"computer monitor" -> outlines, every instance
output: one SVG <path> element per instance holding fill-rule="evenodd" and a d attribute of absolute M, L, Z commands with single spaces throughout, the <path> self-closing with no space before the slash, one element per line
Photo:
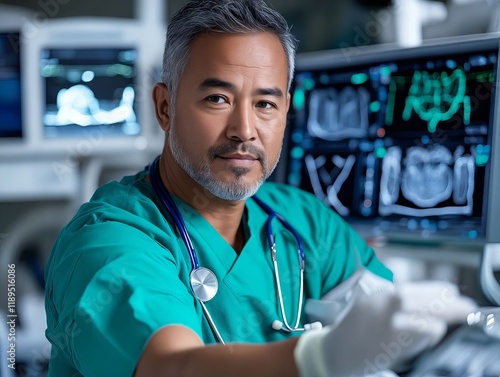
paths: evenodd
<path fill-rule="evenodd" d="M 284 157 L 280 167 L 282 180 L 315 194 L 347 220 L 365 237 L 382 237 L 393 241 L 479 243 L 500 241 L 498 226 L 500 219 L 499 181 L 500 135 L 498 128 L 498 65 L 500 36 L 489 36 L 442 40 L 411 48 L 375 46 L 304 54 L 298 56 Z"/>
<path fill-rule="evenodd" d="M 0 31 L 0 138 L 22 138 L 22 117 L 21 94 L 21 61 L 20 54 L 19 35 L 19 31 Z"/>
<path fill-rule="evenodd" d="M 161 64 L 161 51 L 164 35 L 158 32 L 145 35 L 140 23 L 135 20 L 89 17 L 50 19 L 38 29 L 35 35 L 27 39 L 23 61 L 29 63 L 24 73 L 30 89 L 29 101 L 30 107 L 26 114 L 29 148 L 37 153 L 88 156 L 147 150 L 157 148 L 161 139 L 156 122 L 150 93 L 156 78 L 157 67 Z M 148 43 L 160 47 L 152 54 Z"/>

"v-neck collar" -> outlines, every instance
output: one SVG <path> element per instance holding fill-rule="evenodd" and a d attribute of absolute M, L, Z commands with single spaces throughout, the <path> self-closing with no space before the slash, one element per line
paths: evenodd
<path fill-rule="evenodd" d="M 262 227 L 258 224 L 265 224 L 267 214 L 252 200 L 247 200 L 245 210 L 247 219 L 243 223 L 246 241 L 239 255 L 232 247 L 202 215 L 182 200 L 173 194 L 172 196 L 182 215 L 189 234 L 192 235 L 192 241 L 195 248 L 200 266 L 210 268 L 220 279 L 224 279 L 228 275 L 240 264 L 244 266 L 248 266 L 248 258 L 259 258 L 259 254 L 266 253 L 268 246 L 262 236 Z"/>

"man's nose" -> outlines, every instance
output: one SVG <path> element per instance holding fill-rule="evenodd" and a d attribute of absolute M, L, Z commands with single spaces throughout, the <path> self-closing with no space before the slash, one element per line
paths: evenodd
<path fill-rule="evenodd" d="M 227 137 L 231 140 L 241 142 L 252 141 L 256 139 L 256 117 L 253 107 L 248 104 L 240 104 L 234 107 L 228 120 L 227 131 Z"/>

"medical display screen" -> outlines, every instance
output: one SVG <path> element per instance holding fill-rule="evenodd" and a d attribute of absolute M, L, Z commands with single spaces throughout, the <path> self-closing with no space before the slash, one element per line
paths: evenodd
<path fill-rule="evenodd" d="M 0 32 L 0 138 L 22 137 L 22 131 L 21 96 L 21 73 L 20 54 L 19 33 Z"/>
<path fill-rule="evenodd" d="M 71 49 L 46 49 L 41 51 L 40 70 L 44 82 L 45 100 L 43 117 L 44 135 L 47 138 L 90 136 L 95 133 L 104 137 L 111 136 L 128 136 L 140 134 L 140 127 L 138 120 L 136 94 L 136 67 L 137 51 L 132 48 L 119 49 L 115 48 L 95 48 L 91 49 L 79 48 Z"/>
<path fill-rule="evenodd" d="M 421 238 L 445 238 L 477 240 L 485 237 L 488 190 L 490 168 L 498 50 L 492 49 L 467 53 L 459 49 L 453 54 L 433 55 L 423 49 L 420 57 L 386 61 L 379 60 L 371 64 L 297 71 L 293 90 L 289 129 L 289 152 L 286 169 L 286 179 L 288 183 L 302 188 L 315 194 L 355 226 L 365 226 L 371 234 L 405 238 L 409 235 L 417 235 Z"/>

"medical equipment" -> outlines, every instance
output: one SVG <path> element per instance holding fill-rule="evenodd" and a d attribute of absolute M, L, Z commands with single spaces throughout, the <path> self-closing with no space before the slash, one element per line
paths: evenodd
<path fill-rule="evenodd" d="M 144 153 L 149 148 L 153 149 L 161 144 L 157 137 L 159 132 L 154 125 L 154 116 L 138 98 L 148 83 L 157 79 L 159 51 L 147 46 L 152 45 L 162 45 L 165 37 L 163 28 L 151 29 L 153 25 L 147 25 L 148 33 L 144 34 L 145 26 L 135 20 L 95 17 L 50 18 L 38 26 L 34 35 L 32 23 L 22 22 L 20 31 L 21 51 L 23 122 L 22 135 L 23 143 L 19 145 L 9 140 L 0 140 L 4 144 L 0 150 L 0 156 L 23 156 L 29 153 L 45 156 L 61 155 L 65 157 L 68 153 L 89 158 L 104 154 L 115 155 L 120 152 Z M 144 160 L 151 161 L 151 156 Z"/>
<path fill-rule="evenodd" d="M 366 239 L 374 238 L 414 245 L 435 245 L 467 247 L 480 253 L 484 245 L 500 243 L 500 235 L 498 231 L 500 198 L 497 194 L 499 189 L 500 135 L 496 126 L 500 101 L 495 84 L 498 80 L 500 41 L 498 34 L 431 41 L 415 48 L 373 46 L 365 49 L 354 48 L 298 55 L 288 126 L 288 146 L 284 151 L 284 162 L 275 173 L 276 181 L 287 183 L 313 193 L 339 213 Z M 435 254 L 446 253 L 444 246 Z"/>
<path fill-rule="evenodd" d="M 473 326 L 477 327 L 483 331 L 487 335 L 494 338 L 500 339 L 500 308 L 494 307 L 480 307 L 475 312 L 471 312 L 467 318 L 467 323 L 469 326 Z"/>
<path fill-rule="evenodd" d="M 470 376 L 495 377 L 500 375 L 500 360 L 498 357 L 500 346 L 500 339 L 496 333 L 496 337 L 485 327 L 480 324 L 471 323 L 454 329 L 436 348 L 425 353 L 415 361 L 415 365 L 406 377 L 431 377 L 444 376 L 453 377 Z M 496 310 L 498 314 L 499 308 L 480 308 L 477 312 L 471 313 L 471 317 L 475 317 L 477 313 L 482 312 L 487 314 L 489 309 L 491 313 Z M 498 321 L 493 325 L 498 327 Z"/>
<path fill-rule="evenodd" d="M 305 266 L 305 260 L 301 238 L 289 223 L 280 215 L 273 211 L 270 207 L 254 196 L 253 198 L 269 215 L 267 223 L 267 237 L 271 251 L 271 255 L 273 262 L 276 286 L 278 294 L 279 304 L 283 322 L 276 320 L 272 323 L 272 328 L 276 330 L 282 330 L 286 332 L 305 331 L 323 327 L 319 322 L 309 324 L 305 324 L 303 328 L 299 327 L 303 298 L 303 278 Z M 159 170 L 159 156 L 149 167 L 149 175 L 154 189 L 165 208 L 172 217 L 179 232 L 188 251 L 192 266 L 192 270 L 190 276 L 190 281 L 191 287 L 195 296 L 199 301 L 210 325 L 219 341 L 223 344 L 225 343 L 216 326 L 205 304 L 215 296 L 218 290 L 218 281 L 216 276 L 210 269 L 199 266 L 197 255 L 188 233 L 181 214 L 172 198 L 164 186 L 161 181 Z M 276 256 L 277 251 L 272 232 L 272 222 L 276 217 L 293 235 L 296 240 L 298 247 L 298 253 L 300 264 L 300 292 L 297 310 L 297 319 L 294 326 L 290 326 L 285 312 Z"/>

